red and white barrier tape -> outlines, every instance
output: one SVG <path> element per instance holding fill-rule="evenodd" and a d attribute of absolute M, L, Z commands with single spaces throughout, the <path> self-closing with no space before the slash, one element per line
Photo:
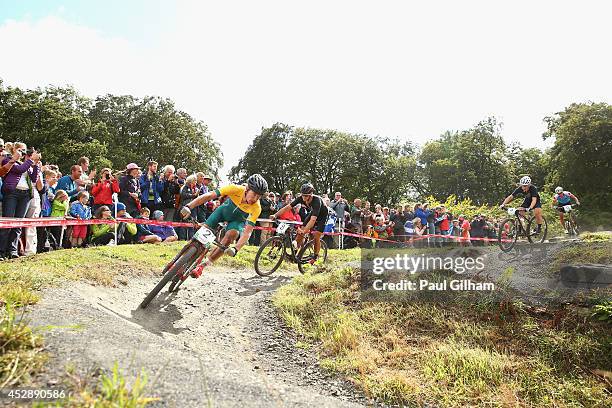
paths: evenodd
<path fill-rule="evenodd" d="M 150 225 L 157 225 L 177 227 L 194 227 L 193 223 L 150 220 L 138 218 L 120 218 L 111 220 L 99 219 L 79 220 L 81 219 L 67 219 L 59 217 L 29 218 L 18 218 L 0 217 L 0 229 L 7 228 L 66 226 L 73 225 L 112 224 L 121 222 Z M 395 235 L 395 237 L 408 237 L 412 241 L 417 241 L 430 238 L 440 238 L 456 240 L 460 242 L 477 241 L 498 241 L 498 238 L 465 237 L 461 237 L 439 234 L 427 234 L 423 235 Z M 361 239 L 372 240 L 394 243 L 403 242 L 382 238 L 374 237 L 363 234 L 358 234 L 350 232 L 327 232 L 323 235 L 336 236 L 349 236 Z M 276 231 L 275 227 L 267 227 L 255 226 L 254 229 L 268 231 Z"/>

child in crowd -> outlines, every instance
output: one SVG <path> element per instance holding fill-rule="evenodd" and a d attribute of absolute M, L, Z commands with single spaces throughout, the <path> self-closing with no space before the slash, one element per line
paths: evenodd
<path fill-rule="evenodd" d="M 127 222 L 120 222 L 117 228 L 117 244 L 121 245 L 122 244 L 137 243 L 137 229 L 136 224 Z M 132 218 L 126 210 L 125 203 L 119 202 L 116 205 L 117 212 L 116 214 L 116 218 Z"/>
<path fill-rule="evenodd" d="M 59 217 L 63 218 L 67 215 L 69 206 L 69 197 L 66 191 L 60 189 L 56 191 L 51 205 L 51 210 L 50 217 Z M 54 242 L 51 242 L 51 246 L 55 249 L 62 248 L 61 236 L 61 232 L 64 227 L 60 226 L 49 227 Z"/>
<path fill-rule="evenodd" d="M 178 240 L 178 238 L 174 228 L 168 225 L 152 225 L 154 224 L 148 226 L 150 231 L 156 235 L 164 242 L 172 242 Z M 164 221 L 164 215 L 162 211 L 156 210 L 153 214 L 153 219 L 157 221 Z"/>
<path fill-rule="evenodd" d="M 136 224 L 137 232 L 137 238 L 138 242 L 147 243 L 158 243 L 162 241 L 162 239 L 151 231 L 148 225 L 144 224 Z M 143 206 L 140 210 L 140 214 L 139 219 L 149 220 L 150 212 L 149 208 Z"/>
<path fill-rule="evenodd" d="M 91 243 L 94 245 L 115 245 L 114 236 L 114 224 L 91 224 Z M 112 215 L 110 208 L 107 206 L 103 205 L 98 207 L 93 217 L 95 219 L 113 220 Z"/>
<path fill-rule="evenodd" d="M 75 218 L 81 220 L 88 220 L 92 218 L 91 209 L 87 204 L 89 201 L 89 193 L 85 191 L 81 191 L 77 194 L 77 198 L 70 207 L 70 215 Z M 82 246 L 87 236 L 88 225 L 80 225 L 73 225 L 70 241 L 73 247 L 77 247 Z"/>

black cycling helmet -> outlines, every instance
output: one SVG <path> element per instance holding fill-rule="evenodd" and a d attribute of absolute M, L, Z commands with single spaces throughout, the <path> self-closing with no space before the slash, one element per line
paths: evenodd
<path fill-rule="evenodd" d="M 268 184 L 266 180 L 259 174 L 253 174 L 248 178 L 247 183 L 248 188 L 258 194 L 263 194 L 268 191 Z"/>
<path fill-rule="evenodd" d="M 309 182 L 304 184 L 301 187 L 301 194 L 310 194 L 314 193 L 314 186 L 310 183 Z"/>

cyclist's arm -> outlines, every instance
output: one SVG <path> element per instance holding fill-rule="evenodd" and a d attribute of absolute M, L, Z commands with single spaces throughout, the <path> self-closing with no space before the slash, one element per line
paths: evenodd
<path fill-rule="evenodd" d="M 280 208 L 275 214 L 273 214 L 271 218 L 276 219 L 278 219 L 280 215 L 281 215 L 287 211 L 292 209 L 292 208 L 291 204 L 289 204 L 285 206 Z"/>
<path fill-rule="evenodd" d="M 537 197 L 532 197 L 532 199 L 531 203 L 529 207 L 529 210 L 532 210 L 535 206 L 537 201 Z"/>
<path fill-rule="evenodd" d="M 187 206 L 190 210 L 209 201 L 217 198 L 217 195 L 215 191 L 211 191 L 211 192 L 199 196 L 191 201 Z"/>
<path fill-rule="evenodd" d="M 554 209 L 557 205 L 557 201 L 556 197 L 555 198 L 554 196 L 551 204 L 551 208 L 553 208 Z"/>
<path fill-rule="evenodd" d="M 253 230 L 254 226 L 249 223 L 248 222 L 245 226 L 241 235 L 235 246 L 236 250 L 240 250 L 248 241 Z"/>
<path fill-rule="evenodd" d="M 578 198 L 576 198 L 578 197 L 570 193 L 569 196 L 570 194 L 570 198 L 573 198 L 576 202 L 577 205 L 580 205 L 580 202 Z"/>
<path fill-rule="evenodd" d="M 502 206 L 506 205 L 507 204 L 513 200 L 514 198 L 514 197 L 511 193 L 510 195 L 506 197 L 502 204 Z"/>
<path fill-rule="evenodd" d="M 303 231 L 306 232 L 306 233 L 311 231 L 316 222 L 317 216 L 313 215 L 311 215 L 309 222 L 303 227 Z"/>

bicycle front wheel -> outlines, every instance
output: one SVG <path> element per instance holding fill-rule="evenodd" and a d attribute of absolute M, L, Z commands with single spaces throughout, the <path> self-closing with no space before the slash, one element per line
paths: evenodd
<path fill-rule="evenodd" d="M 538 232 L 537 226 L 537 222 L 535 217 L 531 217 L 529 221 L 527 228 L 527 233 L 528 239 L 530 243 L 541 243 L 545 241 L 547 234 L 547 222 L 545 218 L 546 217 L 542 217 L 542 224 L 540 229 Z"/>
<path fill-rule="evenodd" d="M 180 273 L 187 269 L 197 259 L 198 253 L 198 249 L 194 246 L 190 246 L 172 265 L 167 271 L 160 281 L 149 293 L 141 303 L 139 307 L 144 309 L 171 280 Z"/>
<path fill-rule="evenodd" d="M 500 224 L 498 234 L 498 243 L 502 251 L 509 252 L 515 245 L 517 241 L 520 231 L 517 218 L 507 218 Z"/>
<path fill-rule="evenodd" d="M 261 276 L 269 276 L 279 268 L 283 260 L 285 250 L 285 246 L 283 238 L 279 236 L 273 236 L 265 241 L 260 247 L 256 255 L 254 263 L 256 273 Z"/>
<path fill-rule="evenodd" d="M 301 248 L 297 255 L 298 270 L 303 274 L 310 272 L 311 273 L 315 272 L 326 262 L 328 249 L 326 243 L 321 238 L 320 242 L 321 246 L 318 256 L 315 256 L 314 241 L 310 240 Z"/>

